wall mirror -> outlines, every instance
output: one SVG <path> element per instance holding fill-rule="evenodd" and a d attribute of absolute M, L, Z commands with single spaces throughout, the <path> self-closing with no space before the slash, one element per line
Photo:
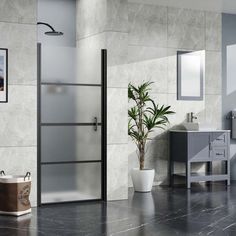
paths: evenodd
<path fill-rule="evenodd" d="M 177 51 L 177 99 L 180 100 L 203 100 L 203 91 L 204 71 L 204 52 L 202 51 Z"/>

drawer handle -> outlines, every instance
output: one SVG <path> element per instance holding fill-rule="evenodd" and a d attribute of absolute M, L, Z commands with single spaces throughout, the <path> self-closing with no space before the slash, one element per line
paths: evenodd
<path fill-rule="evenodd" d="M 224 139 L 222 138 L 217 138 L 216 140 L 220 141 L 224 141 Z"/>
<path fill-rule="evenodd" d="M 216 153 L 217 156 L 223 156 L 225 154 L 221 153 Z"/>

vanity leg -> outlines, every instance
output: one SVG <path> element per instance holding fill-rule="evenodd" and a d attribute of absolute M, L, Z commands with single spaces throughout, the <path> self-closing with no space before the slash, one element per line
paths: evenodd
<path fill-rule="evenodd" d="M 228 176 L 227 181 L 227 185 L 230 186 L 230 160 L 227 160 L 226 163 L 226 172 Z"/>
<path fill-rule="evenodd" d="M 191 164 L 188 160 L 186 163 L 186 184 L 188 189 L 190 189 L 191 185 L 190 179 L 191 173 Z"/>

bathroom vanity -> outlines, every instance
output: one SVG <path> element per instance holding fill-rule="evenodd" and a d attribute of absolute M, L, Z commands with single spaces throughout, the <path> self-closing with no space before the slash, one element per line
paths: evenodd
<path fill-rule="evenodd" d="M 186 181 L 187 188 L 190 188 L 192 182 L 209 181 L 226 181 L 228 186 L 230 183 L 230 153 L 229 149 L 230 141 L 230 130 L 203 131 L 174 130 L 170 131 L 170 132 L 170 159 L 169 163 L 170 185 L 173 186 L 175 177 L 180 176 L 185 177 Z M 194 163 L 206 163 L 206 171 L 203 173 L 195 173 L 191 171 L 191 165 Z M 214 161 L 222 162 L 223 166 L 222 173 L 218 174 L 213 173 L 212 165 Z M 185 163 L 185 173 L 175 173 L 174 166 L 176 162 Z"/>

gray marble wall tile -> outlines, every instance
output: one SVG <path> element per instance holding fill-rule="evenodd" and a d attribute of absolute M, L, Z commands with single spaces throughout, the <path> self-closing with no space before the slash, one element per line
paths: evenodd
<path fill-rule="evenodd" d="M 110 88 L 110 87 L 117 88 L 127 88 L 128 86 L 128 78 L 129 74 L 128 69 L 128 65 L 126 64 L 122 65 L 118 65 L 110 66 L 107 68 L 107 87 Z"/>
<path fill-rule="evenodd" d="M 205 12 L 206 20 L 206 28 L 209 27 L 222 27 L 222 15 L 221 13 L 211 12 Z"/>
<path fill-rule="evenodd" d="M 9 52 L 8 57 L 9 55 L 8 63 L 9 67 L 8 68 L 8 78 L 9 84 L 19 84 L 32 85 L 36 85 L 37 77 L 37 47 L 36 40 L 37 42 L 36 26 L 34 25 L 7 23 L 0 22 L 0 43 L 1 47 L 8 48 Z"/>
<path fill-rule="evenodd" d="M 107 144 L 127 143 L 128 133 L 127 135 L 128 118 L 127 105 L 128 101 L 127 88 L 118 89 L 116 88 L 108 88 L 107 95 L 107 122 L 108 120 L 107 128 Z"/>
<path fill-rule="evenodd" d="M 221 49 L 221 40 L 222 28 L 221 24 L 222 18 L 220 13 L 218 13 L 206 12 L 206 29 L 205 27 L 206 33 L 206 50 L 216 50 L 220 51 Z"/>
<path fill-rule="evenodd" d="M 128 62 L 130 63 L 137 62 L 141 62 L 151 60 L 166 58 L 167 56 L 167 49 L 165 48 L 149 47 L 141 46 L 137 46 L 129 45 L 128 48 Z"/>
<path fill-rule="evenodd" d="M 107 47 L 107 52 L 108 62 L 108 66 L 121 65 L 126 64 L 128 55 L 128 33 L 114 32 L 108 32 L 106 33 Z"/>
<path fill-rule="evenodd" d="M 192 112 L 194 112 L 198 118 L 198 122 L 202 122 L 201 123 L 205 122 L 205 99 L 205 95 L 203 101 L 189 101 L 177 100 L 177 98 L 176 94 L 168 94 L 168 104 L 171 105 L 172 108 L 175 113 L 175 114 L 170 116 L 169 118 L 170 122 L 170 127 L 176 126 L 184 122 L 186 122 L 187 114 L 187 113 Z"/>
<path fill-rule="evenodd" d="M 11 86 L 10 84 L 8 93 L 9 99 L 8 103 L 0 106 L 0 114 L 1 112 L 0 121 L 1 125 L 0 140 L 0 147 L 9 146 L 37 146 L 37 136 L 36 132 L 37 128 L 37 90 L 36 86 Z"/>
<path fill-rule="evenodd" d="M 140 20 L 140 22 L 129 22 L 130 25 L 129 42 L 130 45 L 139 45 L 157 47 L 166 47 L 167 45 L 167 26 L 164 24 L 160 24 L 155 22 L 151 22 L 143 21 Z"/>
<path fill-rule="evenodd" d="M 36 20 L 37 1 L 35 0 L 1 0 L 0 3 L 0 21 L 8 22 L 23 23 L 27 23 L 36 24 Z"/>
<path fill-rule="evenodd" d="M 205 48 L 205 28 L 197 27 L 186 24 L 179 24 L 175 23 L 177 24 L 168 24 L 168 47 L 173 48 L 180 48 L 192 50 L 201 50 Z"/>
<path fill-rule="evenodd" d="M 78 39 L 90 36 L 104 31 L 105 29 L 107 17 L 107 1 L 105 0 L 80 0 L 78 1 L 77 2 L 77 17 L 76 21 L 77 31 L 77 39 Z"/>
<path fill-rule="evenodd" d="M 221 52 L 211 51 L 206 51 L 205 70 L 205 93 L 208 94 L 216 94 L 220 95 L 222 91 L 221 88 L 222 79 L 221 74 Z"/>
<path fill-rule="evenodd" d="M 129 44 L 132 45 L 155 46 L 153 47 L 165 47 L 167 44 L 167 8 L 149 5 L 135 4 L 129 4 Z"/>
<path fill-rule="evenodd" d="M 83 54 L 85 54 L 89 53 L 94 55 L 98 50 L 99 54 L 102 48 L 106 48 L 106 34 L 107 33 L 103 32 L 101 33 L 87 37 L 87 38 L 80 39 L 76 41 L 76 47 L 80 50 L 82 47 L 86 51 L 78 52 L 84 55 L 82 56 L 87 56 Z M 92 51 L 89 51 L 90 50 Z"/>
<path fill-rule="evenodd" d="M 146 81 L 151 81 L 155 83 L 152 86 L 152 91 L 158 93 L 166 93 L 167 91 L 167 59 L 168 58 L 164 57 L 163 58 L 159 58 L 150 60 L 146 60 L 128 64 L 129 78 L 129 82 L 133 83 L 134 85 L 138 85 Z"/>
<path fill-rule="evenodd" d="M 160 6 L 148 4 L 130 3 L 129 1 L 128 5 L 128 9 L 129 21 L 133 22 L 137 19 L 140 21 L 154 22 L 161 24 L 167 24 L 167 7 Z"/>
<path fill-rule="evenodd" d="M 176 100 L 176 94 L 168 94 L 168 102 L 176 113 L 169 118 L 171 127 L 174 126 L 181 124 L 181 123 L 186 121 L 186 114 L 190 112 L 194 112 L 198 118 L 197 120 L 199 123 L 212 126 L 214 128 L 221 128 L 221 95 L 205 95 L 203 101 L 184 101 Z"/>
<path fill-rule="evenodd" d="M 105 27 L 107 31 L 111 31 L 128 32 L 128 1 L 126 0 L 107 0 L 107 20 L 106 27 Z"/>
<path fill-rule="evenodd" d="M 193 26 L 205 28 L 205 13 L 202 11 L 187 9 L 180 8 L 176 8 L 168 7 L 168 24 L 170 25 L 183 24 L 187 24 Z"/>
<path fill-rule="evenodd" d="M 129 82 L 137 85 L 145 81 L 153 81 L 152 90 L 153 92 L 162 93 L 167 93 L 167 49 L 165 48 L 146 47 L 142 46 L 130 46 L 129 44 L 128 51 L 128 57 L 129 62 L 128 66 L 129 76 Z"/>
<path fill-rule="evenodd" d="M 221 117 L 222 111 L 222 96 L 220 95 L 206 95 L 205 102 L 205 121 L 207 124 L 211 124 L 214 128 L 219 129 L 223 128 L 222 127 Z"/>
<path fill-rule="evenodd" d="M 0 147 L 0 156 L 1 170 L 4 170 L 6 174 L 15 175 L 22 175 L 26 174 L 27 171 L 31 172 L 32 178 L 32 187 L 30 197 L 31 205 L 36 207 L 37 203 L 37 148 L 35 147 L 8 147 L 6 148 Z"/>
<path fill-rule="evenodd" d="M 128 174 L 127 176 L 128 168 L 128 161 L 127 148 L 127 144 L 123 144 L 119 145 L 108 145 L 107 148 L 107 171 L 108 169 L 107 176 L 108 176 L 107 181 L 108 189 L 107 196 L 108 200 L 114 200 L 127 199 L 128 197 Z"/>
<path fill-rule="evenodd" d="M 168 93 L 177 93 L 177 53 L 178 49 L 168 49 L 167 52 L 167 79 L 168 83 L 167 88 Z"/>

